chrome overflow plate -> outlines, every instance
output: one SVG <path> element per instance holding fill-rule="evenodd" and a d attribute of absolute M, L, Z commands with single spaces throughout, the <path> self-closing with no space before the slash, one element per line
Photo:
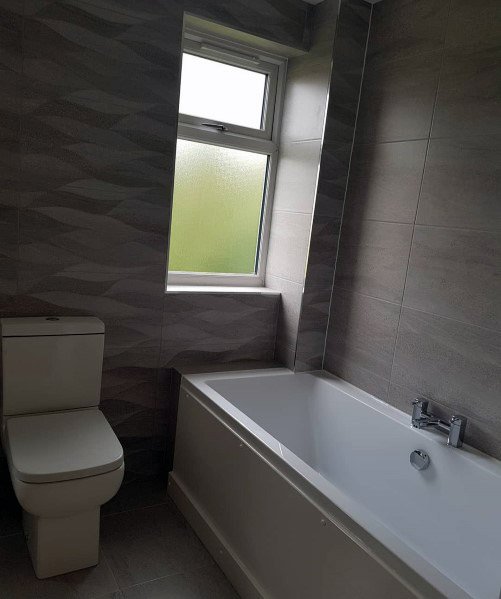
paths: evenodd
<path fill-rule="evenodd" d="M 428 454 L 422 450 L 413 450 L 410 455 L 410 462 L 413 467 L 419 471 L 424 470 L 430 465 L 430 458 Z"/>

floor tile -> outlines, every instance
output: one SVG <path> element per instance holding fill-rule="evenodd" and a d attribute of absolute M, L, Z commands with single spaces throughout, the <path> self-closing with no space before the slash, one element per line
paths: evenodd
<path fill-rule="evenodd" d="M 238 599 L 238 596 L 219 568 L 215 566 L 184 574 L 174 575 L 143 584 L 124 590 L 124 599 Z"/>
<path fill-rule="evenodd" d="M 0 538 L 0 597 L 10 599 L 120 599 L 118 586 L 105 557 L 101 555 L 100 563 L 94 567 L 42 580 L 36 578 L 23 534 L 18 534 Z"/>
<path fill-rule="evenodd" d="M 102 519 L 101 540 L 104 552 L 121 589 L 162 577 L 195 570 L 213 564 L 212 559 L 191 529 L 171 504 L 164 505 L 113 515 Z"/>

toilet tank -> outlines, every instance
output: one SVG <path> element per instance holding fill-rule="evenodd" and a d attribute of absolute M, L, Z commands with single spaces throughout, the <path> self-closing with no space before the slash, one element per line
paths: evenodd
<path fill-rule="evenodd" d="M 100 393 L 104 343 L 104 324 L 96 317 L 32 317 L 30 318 L 12 318 L 0 319 L 2 354 L 2 414 L 6 416 L 30 413 L 37 413 L 97 406 L 100 400 Z"/>

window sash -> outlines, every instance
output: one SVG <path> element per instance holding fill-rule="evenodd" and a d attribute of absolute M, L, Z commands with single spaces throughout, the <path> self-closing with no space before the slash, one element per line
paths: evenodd
<path fill-rule="evenodd" d="M 178 138 L 185 140 L 260 153 L 269 157 L 265 188 L 263 194 L 263 204 L 260 234 L 257 246 L 256 274 L 220 273 L 205 273 L 174 271 L 168 271 L 168 285 L 233 286 L 263 286 L 271 220 L 272 201 L 275 184 L 278 154 L 277 141 L 278 137 L 286 63 L 284 59 L 270 55 L 263 56 L 260 51 L 211 36 L 197 34 L 191 30 L 187 30 L 183 50 L 187 53 L 267 74 L 267 82 L 263 106 L 263 124 L 261 130 L 179 113 Z M 222 124 L 228 130 L 220 131 L 203 125 L 202 123 Z"/>

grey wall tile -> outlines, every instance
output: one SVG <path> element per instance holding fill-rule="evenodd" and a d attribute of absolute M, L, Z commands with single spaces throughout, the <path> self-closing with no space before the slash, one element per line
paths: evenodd
<path fill-rule="evenodd" d="M 343 223 L 336 272 L 336 285 L 354 291 L 392 301 L 401 301 L 403 292 L 412 234 L 412 226 L 407 224 L 372 221 L 348 222 Z"/>
<path fill-rule="evenodd" d="M 341 222 L 339 218 L 324 216 L 315 214 L 313 219 L 311 239 L 310 244 L 307 265 L 307 270 L 305 284 L 306 290 L 311 287 L 316 288 L 321 285 L 329 289 L 332 287 L 333 278 L 340 232 Z"/>
<path fill-rule="evenodd" d="M 358 142 L 394 141 L 425 138 L 429 135 L 441 62 L 441 52 L 428 52 L 430 53 L 413 55 L 403 59 L 379 61 L 373 58 L 367 60 L 358 116 L 356 138 Z"/>
<path fill-rule="evenodd" d="M 432 137 L 450 137 L 483 134 L 501 133 L 501 110 L 500 106 L 501 88 L 501 73 L 499 67 L 501 52 L 498 40 L 486 40 L 486 42 L 463 46 L 451 46 L 446 52 L 442 69 L 432 132 Z"/>
<path fill-rule="evenodd" d="M 418 140 L 368 145 L 355 145 L 350 168 L 350 179 L 346 199 L 345 214 L 352 218 L 407 223 L 413 223 L 415 218 L 427 145 L 427 140 Z"/>
<path fill-rule="evenodd" d="M 320 139 L 311 141 L 283 143 L 280 148 L 275 191 L 273 205 L 275 210 L 283 210 L 298 212 L 312 213 L 314 203 L 319 167 L 321 147 Z"/>
<path fill-rule="evenodd" d="M 404 298 L 404 304 L 410 307 L 478 325 L 500 329 L 501 319 L 501 234 L 488 232 L 459 229 L 417 226 L 414 235 Z"/>
<path fill-rule="evenodd" d="M 280 364 L 292 370 L 295 366 L 296 354 L 296 348 L 294 345 L 293 347 L 284 345 L 277 343 L 275 349 L 274 359 Z"/>
<path fill-rule="evenodd" d="M 462 412 L 467 416 L 472 416 L 481 422 L 489 423 L 497 427 L 501 425 L 500 399 L 501 395 L 501 333 L 409 309 L 404 307 L 401 317 L 398 334 L 392 380 L 394 384 L 402 386 L 451 408 Z"/>
<path fill-rule="evenodd" d="M 322 216 L 335 217 L 340 219 L 342 215 L 351 156 L 352 148 L 352 143 L 343 142 L 332 142 L 326 139 L 323 144 L 322 149 L 318 182 L 314 211 L 316 216 Z"/>
<path fill-rule="evenodd" d="M 274 352 L 275 336 L 279 296 L 263 294 L 207 293 L 166 293 L 162 334 L 161 367 L 208 362 L 226 362 L 240 360 L 271 360 Z"/>
<path fill-rule="evenodd" d="M 490 230 L 501 230 L 501 203 L 498 198 L 501 187 L 501 136 L 491 135 L 468 138 L 440 139 L 431 140 L 428 152 L 417 218 L 417 223 L 422 224 Z"/>
<path fill-rule="evenodd" d="M 280 293 L 279 310 L 277 329 L 277 343 L 289 346 L 294 346 L 297 338 L 300 312 L 304 285 L 269 275 L 266 278 L 266 286 Z"/>
<path fill-rule="evenodd" d="M 331 295 L 331 288 L 325 285 L 317 287 L 308 285 L 303 297 L 301 308 L 301 316 L 297 344 L 296 370 L 314 370 L 322 368 L 328 320 Z"/>
<path fill-rule="evenodd" d="M 385 399 L 389 382 L 400 307 L 396 304 L 339 289 L 335 287 L 333 291 L 325 356 L 325 367 L 328 371 L 381 398 Z"/>
<path fill-rule="evenodd" d="M 501 19 L 501 6 L 497 0 L 482 0 L 473 4 L 467 0 L 452 0 L 446 40 L 447 46 L 462 46 L 477 42 L 483 43 L 490 40 L 499 40 L 499 23 Z"/>
<path fill-rule="evenodd" d="M 284 278 L 301 284 L 304 280 L 312 219 L 311 214 L 277 211 L 273 213 L 271 227 L 267 266 L 267 274 Z"/>
<path fill-rule="evenodd" d="M 372 33 L 370 37 L 369 55 L 380 58 L 388 57 L 392 59 L 405 57 L 421 53 L 440 50 L 444 43 L 449 11 L 449 3 L 442 0 L 422 0 L 418 1 L 406 0 L 385 0 L 385 3 L 377 3 L 374 8 L 372 20 Z"/>

